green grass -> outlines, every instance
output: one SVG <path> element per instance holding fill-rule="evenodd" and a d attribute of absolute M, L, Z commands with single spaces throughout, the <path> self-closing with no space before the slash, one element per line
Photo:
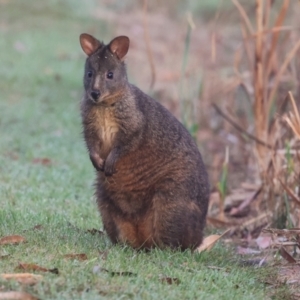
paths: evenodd
<path fill-rule="evenodd" d="M 266 289 L 259 279 L 267 274 L 267 270 L 240 267 L 231 251 L 219 245 L 209 253 L 195 254 L 156 250 L 149 253 L 136 252 L 126 247 L 112 246 L 105 236 L 93 235 L 85 230 L 102 227 L 93 196 L 94 172 L 85 149 L 81 134 L 79 103 L 82 92 L 82 78 L 84 58 L 78 42 L 80 32 L 91 30 L 98 36 L 109 37 L 108 25 L 92 19 L 89 14 L 96 2 L 87 0 L 88 5 L 80 5 L 80 1 L 47 1 L 11 1 L 0 5 L 0 50 L 0 237 L 15 234 L 23 235 L 28 241 L 24 244 L 0 246 L 0 273 L 13 273 L 20 262 L 37 264 L 47 268 L 59 268 L 59 275 L 45 273 L 42 281 L 34 286 L 23 286 L 16 283 L 0 280 L 0 290 L 25 290 L 42 299 L 174 299 L 266 299 Z M 89 259 L 83 261 L 65 259 L 64 254 L 85 253 Z M 113 272 L 133 272 L 133 276 L 113 275 L 103 271 L 93 272 L 96 265 Z M 179 279 L 179 284 L 166 284 L 159 279 L 165 276 Z M 50 159 L 50 165 L 32 163 L 38 158 Z M 99 256 L 99 252 L 107 251 L 107 257 Z M 31 229 L 36 225 L 42 225 L 39 230 Z M 214 266 L 222 269 L 213 269 L 208 266 Z"/>

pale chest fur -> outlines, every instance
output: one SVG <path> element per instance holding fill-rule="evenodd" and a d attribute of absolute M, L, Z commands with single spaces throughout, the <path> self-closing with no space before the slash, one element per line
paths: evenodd
<path fill-rule="evenodd" d="M 119 128 L 114 116 L 114 108 L 112 107 L 97 107 L 99 108 L 95 111 L 97 123 L 96 121 L 97 127 L 95 131 L 95 132 L 98 136 L 98 138 L 100 141 L 100 157 L 104 159 L 105 159 L 111 150 L 112 149 L 114 140 L 117 132 L 118 132 Z"/>

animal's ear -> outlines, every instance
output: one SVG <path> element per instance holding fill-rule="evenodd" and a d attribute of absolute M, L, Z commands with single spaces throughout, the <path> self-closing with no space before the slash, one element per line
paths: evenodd
<path fill-rule="evenodd" d="M 122 60 L 127 53 L 128 52 L 130 40 L 129 39 L 127 36 L 120 36 L 115 38 L 110 42 L 109 47 L 110 51 L 115 54 L 116 54 L 119 59 Z"/>
<path fill-rule="evenodd" d="M 102 46 L 101 42 L 90 35 L 85 33 L 84 33 L 80 35 L 80 43 L 83 50 L 88 56 L 92 55 L 96 50 Z"/>

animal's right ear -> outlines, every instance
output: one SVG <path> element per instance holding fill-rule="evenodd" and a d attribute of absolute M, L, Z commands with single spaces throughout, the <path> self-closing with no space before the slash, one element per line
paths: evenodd
<path fill-rule="evenodd" d="M 96 50 L 102 46 L 101 42 L 90 35 L 85 33 L 84 33 L 80 35 L 80 43 L 83 50 L 88 56 L 92 55 Z"/>

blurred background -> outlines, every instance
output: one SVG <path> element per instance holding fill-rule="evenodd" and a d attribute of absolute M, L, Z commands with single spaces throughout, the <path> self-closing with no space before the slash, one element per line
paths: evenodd
<path fill-rule="evenodd" d="M 33 201 L 61 198 L 66 199 L 85 197 L 92 197 L 92 190 L 88 195 L 93 177 L 93 171 L 82 141 L 79 108 L 79 102 L 83 92 L 82 81 L 85 56 L 79 45 L 79 35 L 84 32 L 91 34 L 106 43 L 118 35 L 127 35 L 131 42 L 126 61 L 130 81 L 164 105 L 183 122 L 196 140 L 209 172 L 212 190 L 208 222 L 211 227 L 233 227 L 239 236 L 258 235 L 262 228 L 272 225 L 282 228 L 299 227 L 300 181 L 299 151 L 300 123 L 299 114 L 300 42 L 300 1 L 279 1 L 265 0 L 249 1 L 191 0 L 187 1 L 81 0 L 54 0 L 42 1 L 0 0 L 0 148 L 1 196 L 13 203 L 16 199 L 29 198 Z M 72 191 L 61 186 L 62 182 L 73 187 Z M 65 200 L 65 205 L 72 205 L 73 201 Z M 31 171 L 37 166 L 42 168 Z"/>

